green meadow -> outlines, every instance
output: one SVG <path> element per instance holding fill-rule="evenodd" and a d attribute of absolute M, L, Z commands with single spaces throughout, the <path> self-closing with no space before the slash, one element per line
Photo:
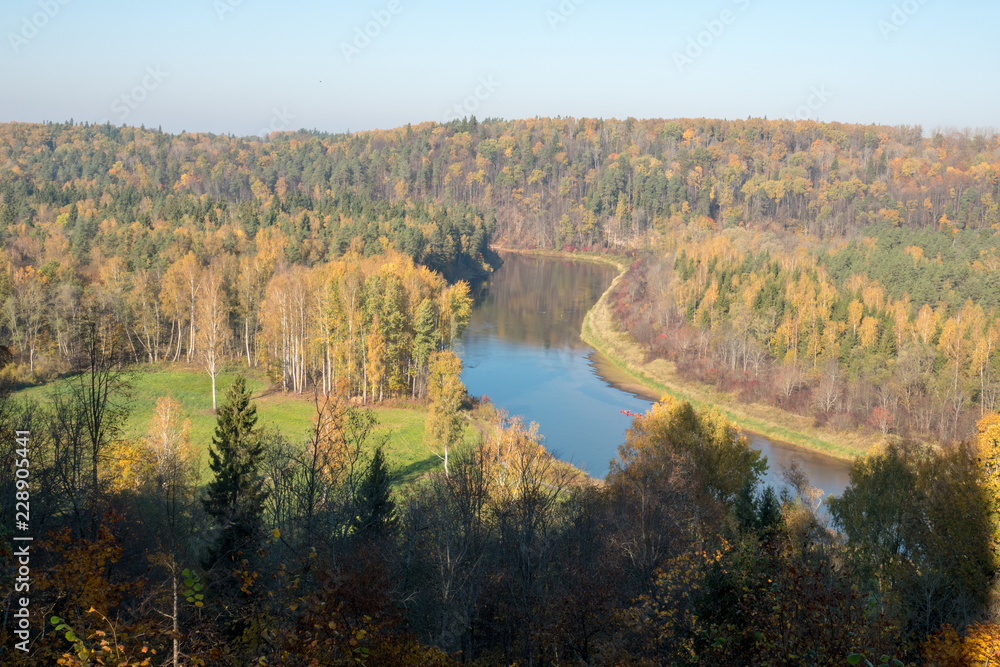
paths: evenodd
<path fill-rule="evenodd" d="M 208 453 L 217 420 L 212 410 L 211 381 L 207 374 L 192 366 L 171 364 L 140 368 L 133 375 L 133 387 L 129 398 L 130 414 L 125 431 L 126 437 L 142 437 L 146 433 L 158 399 L 167 394 L 180 402 L 190 423 L 190 437 L 193 448 L 199 454 L 203 476 L 208 472 Z M 378 421 L 372 444 L 386 440 L 385 452 L 389 462 L 397 474 L 397 484 L 411 483 L 428 472 L 442 467 L 441 461 L 423 443 L 424 424 L 427 416 L 427 410 L 421 406 L 386 407 L 370 406 Z M 276 427 L 291 442 L 302 442 L 310 429 L 315 411 L 313 395 L 286 393 L 272 386 L 262 373 L 235 368 L 217 376 L 217 399 L 219 406 L 224 402 L 227 389 L 238 372 L 245 376 L 258 410 L 258 425 Z M 44 403 L 58 384 L 71 381 L 63 379 L 55 383 L 20 390 L 16 395 Z M 465 432 L 465 444 L 474 444 L 480 432 L 470 423 Z"/>

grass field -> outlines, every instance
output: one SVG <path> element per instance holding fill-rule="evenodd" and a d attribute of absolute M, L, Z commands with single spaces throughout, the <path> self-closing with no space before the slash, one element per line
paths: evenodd
<path fill-rule="evenodd" d="M 216 418 L 211 408 L 211 381 L 207 374 L 192 366 L 171 364 L 140 368 L 135 374 L 130 400 L 131 410 L 125 433 L 131 438 L 145 435 L 158 398 L 167 394 L 179 401 L 191 423 L 190 438 L 195 451 L 199 453 L 203 472 L 208 470 L 208 451 L 215 428 Z M 442 462 L 423 445 L 424 424 L 427 414 L 425 407 L 372 407 L 378 422 L 375 441 L 385 438 L 387 459 L 398 474 L 396 483 L 405 484 L 414 481 L 423 474 L 442 467 Z M 302 441 L 310 427 L 315 410 L 312 394 L 287 394 L 273 388 L 260 373 L 249 373 L 242 369 L 258 410 L 258 424 L 275 427 L 292 442 Z M 44 403 L 54 388 L 51 384 L 22 390 L 17 395 Z M 234 369 L 217 377 L 217 399 L 220 406 L 238 370 Z M 465 444 L 473 444 L 479 436 L 479 431 L 470 423 L 465 430 Z"/>

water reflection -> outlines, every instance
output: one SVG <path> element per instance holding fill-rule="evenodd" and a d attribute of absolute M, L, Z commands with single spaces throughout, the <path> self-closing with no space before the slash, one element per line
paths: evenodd
<path fill-rule="evenodd" d="M 584 316 L 606 289 L 617 273 L 613 266 L 503 253 L 504 265 L 476 289 L 476 307 L 465 339 L 466 345 L 479 343 L 482 336 L 491 336 L 501 340 L 548 348 L 589 349 L 580 339 L 580 330 Z"/>
<path fill-rule="evenodd" d="M 528 421 L 538 422 L 548 449 L 561 458 L 572 462 L 597 477 L 603 477 L 632 420 L 620 412 L 644 413 L 652 403 L 647 391 L 616 375 L 612 366 L 579 339 L 583 317 L 613 280 L 617 270 L 606 265 L 506 253 L 503 266 L 477 290 L 477 304 L 459 350 L 465 363 L 463 380 L 472 395 L 488 395 L 493 402 Z M 814 484 L 828 493 L 840 494 L 847 485 L 847 463 L 751 435 L 751 443 L 769 456 L 768 482 L 780 486 L 780 466 L 796 459 Z"/>

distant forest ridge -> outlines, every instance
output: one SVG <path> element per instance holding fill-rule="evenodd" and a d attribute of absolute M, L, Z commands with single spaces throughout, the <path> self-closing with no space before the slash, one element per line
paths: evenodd
<path fill-rule="evenodd" d="M 921 126 L 881 126 L 782 120 L 609 120 L 554 118 L 479 122 L 472 118 L 443 125 L 431 122 L 389 130 L 335 135 L 306 131 L 275 133 L 265 140 L 198 133 L 169 134 L 140 128 L 59 124 L 9 124 L 0 126 L 0 229 L 60 215 L 73 203 L 86 224 L 63 229 L 80 246 L 106 228 L 117 228 L 117 244 L 128 244 L 164 223 L 242 228 L 251 238 L 259 227 L 281 224 L 304 250 L 303 262 L 313 262 L 345 250 L 353 238 L 374 251 L 379 235 L 391 238 L 399 250 L 444 272 L 465 253 L 474 256 L 490 239 L 505 244 L 550 247 L 617 247 L 637 244 L 648 231 L 688 223 L 808 232 L 822 238 L 837 237 L 876 223 L 923 228 L 949 224 L 958 229 L 984 229 L 1000 223 L 1000 145 L 995 135 L 959 133 L 924 136 Z M 155 249 L 139 250 L 136 261 L 156 259 Z M 301 227 L 302 212 L 308 215 L 309 228 Z M 433 238 L 430 221 L 437 221 L 438 235 Z"/>

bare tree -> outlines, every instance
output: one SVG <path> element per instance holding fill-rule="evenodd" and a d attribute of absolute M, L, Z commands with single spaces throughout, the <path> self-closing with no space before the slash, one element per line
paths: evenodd
<path fill-rule="evenodd" d="M 820 382 L 813 394 L 815 406 L 822 412 L 829 413 L 836 409 L 839 403 L 843 387 L 840 378 L 840 371 L 839 364 L 836 359 L 829 359 L 824 367 Z"/>
<path fill-rule="evenodd" d="M 112 442 L 119 438 L 129 412 L 129 399 L 133 382 L 132 372 L 126 368 L 122 345 L 122 327 L 112 316 L 105 314 L 96 317 L 86 326 L 84 332 L 87 357 L 83 372 L 77 375 L 73 388 L 73 400 L 82 410 L 83 422 L 89 445 L 89 463 L 91 467 L 91 535 L 96 535 L 99 525 L 98 503 L 101 493 L 100 472 L 105 461 L 105 451 Z"/>
<path fill-rule="evenodd" d="M 123 364 L 120 327 L 110 315 L 91 315 L 83 330 L 83 356 L 77 360 L 79 371 L 71 381 L 53 392 L 50 404 L 47 433 L 52 442 L 52 467 L 60 514 L 68 516 L 77 536 L 96 536 L 100 521 L 100 505 L 105 494 L 107 459 L 106 450 L 120 436 L 128 411 L 131 374 Z"/>
<path fill-rule="evenodd" d="M 542 593 L 543 575 L 556 552 L 559 501 L 569 482 L 567 474 L 555 466 L 553 457 L 540 446 L 526 448 L 525 454 L 514 459 L 516 482 L 502 488 L 496 508 L 497 531 L 500 542 L 504 547 L 500 556 L 501 562 L 517 618 L 518 627 L 522 629 L 522 649 L 526 664 L 530 664 L 535 651 L 536 629 L 539 625 L 537 614 Z"/>
<path fill-rule="evenodd" d="M 298 444 L 290 443 L 277 433 L 266 433 L 267 452 L 265 465 L 274 489 L 268 500 L 268 510 L 286 545 L 296 552 L 302 547 L 329 548 L 333 542 L 348 539 L 359 515 L 365 512 L 359 488 L 372 463 L 368 453 L 380 445 L 372 433 L 377 421 L 371 412 L 353 408 L 335 394 L 319 395 L 318 388 L 314 398 L 315 412 L 312 426 L 304 442 Z"/>
<path fill-rule="evenodd" d="M 485 456 L 478 450 L 456 460 L 452 475 L 436 474 L 410 498 L 406 514 L 404 540 L 406 549 L 407 581 L 404 593 L 410 606 L 427 604 L 427 633 L 439 645 L 451 650 L 461 649 L 466 659 L 473 659 L 472 630 L 477 608 L 487 583 L 485 575 L 495 561 L 495 540 L 489 519 L 489 492 Z"/>
<path fill-rule="evenodd" d="M 223 278 L 220 265 L 214 264 L 204 272 L 196 314 L 197 347 L 199 356 L 211 379 L 212 387 L 212 410 L 217 410 L 216 383 L 219 362 L 232 336 L 228 321 L 228 308 L 223 287 Z"/>

